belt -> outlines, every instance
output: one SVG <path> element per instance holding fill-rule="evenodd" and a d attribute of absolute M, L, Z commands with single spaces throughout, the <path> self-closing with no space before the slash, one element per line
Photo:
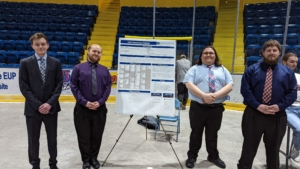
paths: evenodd
<path fill-rule="evenodd" d="M 225 105 L 224 103 L 219 103 L 207 104 L 203 104 L 196 101 L 194 101 L 192 100 L 191 102 L 196 104 L 200 106 L 211 107 L 213 108 L 218 107 Z"/>

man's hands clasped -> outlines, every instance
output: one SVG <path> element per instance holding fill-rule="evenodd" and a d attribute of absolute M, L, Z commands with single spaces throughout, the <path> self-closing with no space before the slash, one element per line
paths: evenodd
<path fill-rule="evenodd" d="M 258 110 L 264 114 L 276 115 L 274 114 L 277 112 L 279 112 L 279 108 L 278 105 L 275 104 L 270 106 L 262 104 L 261 103 L 257 109 Z"/>
<path fill-rule="evenodd" d="M 92 110 L 95 110 L 100 106 L 98 102 L 97 101 L 93 102 L 88 101 L 86 105 L 86 107 Z"/>

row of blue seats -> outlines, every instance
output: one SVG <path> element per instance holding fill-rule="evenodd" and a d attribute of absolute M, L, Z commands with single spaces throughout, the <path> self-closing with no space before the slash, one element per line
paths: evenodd
<path fill-rule="evenodd" d="M 278 41 L 282 44 L 283 43 L 284 35 L 282 34 L 263 34 L 259 35 L 253 34 L 247 34 L 245 40 L 245 44 L 246 46 L 250 44 L 256 44 L 263 45 L 264 42 L 270 39 L 274 39 Z M 300 34 L 288 34 L 287 37 L 286 43 L 290 45 L 296 45 L 296 44 L 300 43 Z"/>
<path fill-rule="evenodd" d="M 56 16 L 71 16 L 92 17 L 96 17 L 97 14 L 96 11 L 92 10 L 77 10 L 71 9 L 73 10 L 49 9 L 24 9 L 24 7 L 22 7 L 20 8 L 0 8 L 0 14 L 4 14 L 21 15 L 37 15 L 41 16 L 45 15 Z"/>
<path fill-rule="evenodd" d="M 0 68 L 19 68 L 20 66 L 20 64 L 12 64 L 0 63 Z M 62 69 L 72 69 L 75 67 L 72 65 L 66 64 L 62 64 Z"/>
<path fill-rule="evenodd" d="M 35 53 L 32 51 L 8 51 L 0 50 L 0 63 L 9 63 L 7 64 L 15 63 L 19 63 L 19 61 L 25 58 L 27 58 L 33 55 Z M 79 62 L 79 53 L 77 52 L 54 52 L 50 51 L 46 53 L 49 55 L 58 59 L 64 64 L 78 64 Z"/>
<path fill-rule="evenodd" d="M 30 8 L 35 9 L 61 9 L 86 10 L 96 10 L 99 8 L 95 5 L 86 5 L 70 4 L 66 4 L 48 3 L 43 3 L 25 2 L 13 2 L 1 1 L 0 4 L 0 9 L 3 8 L 19 8 L 26 9 Z"/>
<path fill-rule="evenodd" d="M 86 43 L 87 41 L 87 34 L 85 33 L 66 32 L 52 32 L 46 31 L 44 32 L 43 32 L 47 37 L 49 41 L 72 41 Z M 33 34 L 37 32 L 38 31 L 21 31 L 23 32 L 16 30 L 9 31 L 7 30 L 0 30 L 0 40 L 29 40 L 29 39 Z"/>
<path fill-rule="evenodd" d="M 278 17 L 274 16 L 272 17 L 258 17 L 260 18 L 251 17 L 245 18 L 244 23 L 245 26 L 252 25 L 272 25 L 281 24 L 285 24 L 286 20 L 284 15 L 284 17 Z M 300 24 L 300 16 L 295 16 L 297 17 L 290 17 L 289 22 L 291 24 Z"/>
<path fill-rule="evenodd" d="M 75 52 L 82 53 L 83 51 L 83 43 L 79 42 L 64 42 L 54 41 L 50 41 L 49 44 L 50 45 L 49 50 L 55 52 L 61 51 L 66 52 Z M 31 44 L 31 41 L 15 40 L 17 41 L 11 40 L 0 40 L 0 50 L 8 50 L 25 51 L 25 50 L 29 51 L 33 51 Z"/>
<path fill-rule="evenodd" d="M 191 22 L 185 21 L 187 22 L 169 22 L 159 21 L 155 23 L 156 28 L 157 27 L 187 27 L 191 28 L 191 27 L 193 23 Z M 148 26 L 151 27 L 153 26 L 153 22 L 139 22 L 137 21 L 133 22 L 129 22 L 128 20 L 126 21 L 121 21 L 119 22 L 119 26 L 124 26 L 122 27 L 129 26 L 139 26 L 144 27 Z M 205 27 L 209 26 L 209 23 L 207 22 L 195 22 L 195 26 L 198 27 Z"/>
<path fill-rule="evenodd" d="M 182 12 L 188 12 L 193 11 L 193 7 L 156 7 L 155 10 L 157 12 L 170 12 L 175 11 Z M 149 12 L 153 11 L 153 7 L 144 7 L 126 6 L 122 6 L 121 9 L 121 11 L 125 11 L 140 12 Z M 198 6 L 200 7 L 196 7 L 196 11 L 215 11 L 215 6 Z"/>
<path fill-rule="evenodd" d="M 248 34 L 280 34 L 284 33 L 285 27 L 285 25 L 258 25 L 260 26 L 254 25 L 249 25 L 245 27 L 245 33 Z M 300 25 L 298 24 L 289 24 L 288 27 L 288 33 L 298 33 L 300 30 Z"/>
<path fill-rule="evenodd" d="M 157 12 L 156 10 L 155 15 L 158 16 L 170 16 L 177 15 L 175 16 L 186 15 L 193 15 L 193 11 L 189 12 L 175 11 L 167 12 L 169 11 L 165 11 Z M 142 16 L 149 15 L 153 15 L 153 11 L 134 12 L 130 11 L 121 11 L 120 14 L 120 16 L 125 15 L 125 16 L 129 16 L 132 15 L 137 16 L 141 15 Z M 215 11 L 202 11 L 196 10 L 195 13 L 197 15 L 202 15 L 215 14 Z"/>
<path fill-rule="evenodd" d="M 246 56 L 259 56 L 261 53 L 263 46 L 264 45 L 248 45 L 246 49 L 245 48 L 245 52 Z M 285 48 L 285 53 L 291 52 L 296 53 L 300 58 L 300 45 L 286 45 Z M 282 45 L 281 45 L 282 47 L 284 46 Z"/>
<path fill-rule="evenodd" d="M 8 15 L 0 15 L 0 22 L 17 23 L 24 23 L 28 24 L 33 23 L 38 24 L 43 23 L 47 24 L 51 23 L 56 24 L 83 24 L 92 25 L 94 22 L 94 18 L 90 17 L 75 17 L 57 16 L 53 16 L 39 17 L 41 16 L 33 17 L 28 17 L 28 15 L 24 16 L 16 15 L 12 16 Z"/>
<path fill-rule="evenodd" d="M 175 30 L 179 29 L 183 30 L 192 29 L 192 27 L 190 26 L 185 25 L 181 26 L 177 25 L 178 26 L 159 26 L 155 25 L 155 29 L 162 30 Z M 149 26 L 135 26 L 137 25 L 130 26 L 120 25 L 119 24 L 118 29 L 124 29 L 126 30 L 131 29 L 135 29 L 144 30 L 153 29 L 153 25 Z M 194 29 L 197 30 L 204 30 L 202 29 L 214 31 L 215 29 L 215 27 L 213 26 L 195 26 Z"/>
<path fill-rule="evenodd" d="M 185 19 L 192 20 L 193 16 L 193 14 L 180 14 L 176 15 L 156 15 L 155 18 L 162 19 Z M 125 15 L 120 15 L 120 19 L 123 20 L 124 18 L 129 19 L 153 19 L 153 14 L 143 15 L 123 14 Z M 210 21 L 214 21 L 216 17 L 216 15 L 215 13 L 212 13 L 208 14 L 198 14 L 194 17 L 197 19 L 208 19 Z"/>
<path fill-rule="evenodd" d="M 12 30 L 21 32 L 22 31 L 42 32 L 48 32 L 46 31 L 55 32 L 68 32 L 81 33 L 90 34 L 92 28 L 86 25 L 82 26 L 79 25 L 75 27 L 68 25 L 70 26 L 54 26 L 48 27 L 50 26 L 45 26 L 27 25 L 12 26 L 6 25 L 0 25 L 0 30 Z"/>
<path fill-rule="evenodd" d="M 274 16 L 286 16 L 287 11 L 285 10 L 287 9 L 268 9 L 264 10 L 248 10 L 244 12 L 244 17 L 257 17 Z M 299 16 L 300 14 L 300 7 L 296 7 L 298 8 L 294 8 L 290 10 L 290 16 Z"/>
<path fill-rule="evenodd" d="M 244 10 L 251 10 L 255 9 L 259 10 L 266 9 L 274 9 L 283 8 L 287 8 L 287 1 L 282 1 L 280 2 L 273 2 L 263 3 L 249 4 L 245 4 L 244 6 Z M 292 5 L 290 6 L 296 7 L 300 7 L 300 2 L 298 1 L 292 1 Z"/>

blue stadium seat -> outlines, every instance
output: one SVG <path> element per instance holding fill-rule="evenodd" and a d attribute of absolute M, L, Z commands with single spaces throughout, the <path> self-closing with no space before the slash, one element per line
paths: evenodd
<path fill-rule="evenodd" d="M 12 40 L 19 40 L 19 38 L 20 32 L 17 30 L 13 30 L 9 32 L 9 39 Z"/>
<path fill-rule="evenodd" d="M 6 51 L 2 50 L 0 50 L 0 63 L 5 63 L 6 61 Z"/>
<path fill-rule="evenodd" d="M 257 32 L 258 28 L 256 25 L 249 25 L 247 26 L 246 26 L 245 30 L 246 34 L 257 34 L 258 30 Z"/>
<path fill-rule="evenodd" d="M 288 27 L 288 33 L 299 33 L 299 25 L 297 24 L 289 24 Z"/>
<path fill-rule="evenodd" d="M 298 34 L 289 34 L 287 35 L 286 44 L 293 46 L 293 45 L 297 45 L 298 43 Z"/>
<path fill-rule="evenodd" d="M 245 43 L 246 47 L 248 45 L 254 44 L 258 44 L 259 40 L 259 35 L 253 34 L 247 34 L 246 36 Z"/>
<path fill-rule="evenodd" d="M 271 30 L 271 26 L 269 25 L 262 25 L 258 26 L 257 30 L 258 28 L 258 34 L 270 34 Z"/>
<path fill-rule="evenodd" d="M 18 52 L 16 51 L 7 51 L 6 54 L 7 63 L 9 64 L 12 63 L 17 63 L 18 61 Z"/>
<path fill-rule="evenodd" d="M 18 55 L 19 53 L 18 57 L 20 61 L 21 60 L 28 57 L 32 56 L 34 53 L 35 52 L 27 51 L 19 51 Z"/>
<path fill-rule="evenodd" d="M 79 53 L 75 52 L 70 52 L 67 54 L 67 58 L 68 64 L 74 65 L 79 63 Z"/>
<path fill-rule="evenodd" d="M 14 50 L 14 41 L 12 40 L 3 40 L 3 49 L 6 50 Z"/>
<path fill-rule="evenodd" d="M 273 27 L 271 29 L 271 33 L 276 34 L 283 34 L 284 32 L 284 28 L 285 30 L 284 25 L 273 25 Z"/>
<path fill-rule="evenodd" d="M 67 62 L 67 53 L 65 52 L 56 52 L 56 54 L 55 59 L 56 57 L 59 61 L 60 59 L 60 61 L 62 64 L 66 64 Z"/>
<path fill-rule="evenodd" d="M 7 30 L 0 30 L 0 39 L 4 40 L 8 39 L 9 31 Z"/>
<path fill-rule="evenodd" d="M 292 52 L 292 47 L 289 45 L 285 45 L 285 54 L 291 52 Z M 281 49 L 283 49 L 284 45 L 281 45 Z"/>
<path fill-rule="evenodd" d="M 64 52 L 71 52 L 72 50 L 72 43 L 71 42 L 67 42 L 65 41 L 61 43 L 61 51 Z"/>
<path fill-rule="evenodd" d="M 55 52 L 57 52 L 61 50 L 61 42 L 57 41 L 52 41 L 48 44 L 50 44 L 49 50 Z"/>
<path fill-rule="evenodd" d="M 55 58 L 56 56 L 56 52 L 48 51 L 47 50 L 47 55 Z"/>
<path fill-rule="evenodd" d="M 259 45 L 262 45 L 267 41 L 273 38 L 273 35 L 263 34 L 262 33 L 259 37 Z"/>
<path fill-rule="evenodd" d="M 260 54 L 261 46 L 257 45 L 248 45 L 245 52 L 247 57 L 252 56 L 259 56 Z"/>
<path fill-rule="evenodd" d="M 246 58 L 246 63 L 248 67 L 256 63 L 261 59 L 263 58 L 259 56 L 250 56 Z"/>
<path fill-rule="evenodd" d="M 284 38 L 283 34 L 274 34 L 273 37 L 273 39 L 277 40 L 280 44 L 283 44 L 283 38 Z"/>
<path fill-rule="evenodd" d="M 25 51 L 26 49 L 26 41 L 22 40 L 16 40 L 15 43 L 14 47 L 15 45 L 15 50 L 20 51 Z"/>
<path fill-rule="evenodd" d="M 77 52 L 81 54 L 82 54 L 83 50 L 83 43 L 81 42 L 73 42 L 72 46 L 72 50 L 73 52 Z"/>
<path fill-rule="evenodd" d="M 297 54 L 298 58 L 300 58 L 300 45 L 296 45 L 292 46 L 292 49 L 293 53 Z M 300 64 L 299 63 L 299 65 L 300 65 Z"/>
<path fill-rule="evenodd" d="M 27 51 L 34 51 L 31 45 L 31 41 L 27 40 L 29 41 L 26 41 L 26 47 Z"/>

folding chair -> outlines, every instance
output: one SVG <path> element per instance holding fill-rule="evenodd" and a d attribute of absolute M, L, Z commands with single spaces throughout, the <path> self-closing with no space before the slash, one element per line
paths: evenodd
<path fill-rule="evenodd" d="M 165 127 L 166 126 L 173 126 L 177 128 L 176 133 L 176 142 L 178 142 L 178 133 L 180 133 L 180 102 L 176 97 L 175 99 L 175 107 L 177 110 L 177 115 L 173 116 L 175 117 L 169 116 L 157 116 L 158 118 L 157 123 L 158 121 L 158 128 L 155 129 L 154 138 L 155 140 L 156 138 L 156 134 L 158 130 L 159 132 L 160 128 L 160 124 L 161 124 L 164 125 L 161 122 L 164 121 L 169 122 L 173 122 L 177 124 L 164 124 Z M 175 132 L 173 131 L 165 131 L 168 132 Z"/>

